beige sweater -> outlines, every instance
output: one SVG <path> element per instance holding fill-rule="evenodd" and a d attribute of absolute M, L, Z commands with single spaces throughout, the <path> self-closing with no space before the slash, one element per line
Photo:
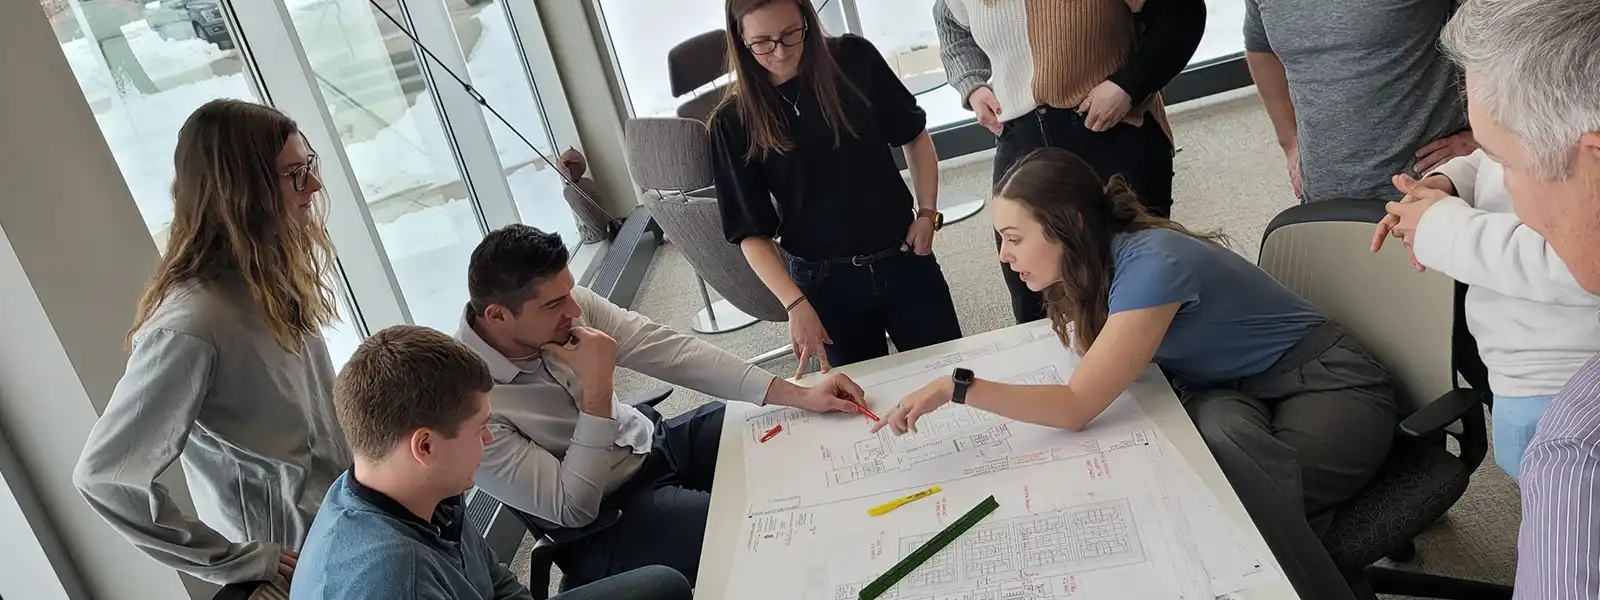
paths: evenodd
<path fill-rule="evenodd" d="M 964 99 L 979 85 L 990 85 L 1001 105 L 1001 121 L 1011 120 L 1041 106 L 1075 110 L 1094 88 L 1124 66 L 1133 50 L 1138 30 L 1134 15 L 1143 9 L 1144 0 L 941 0 L 935 9 L 947 72 L 952 84 Z M 1154 93 L 1130 111 L 1123 121 L 1139 127 L 1147 116 L 1156 120 L 1170 139 L 1172 135 L 1160 94 Z"/>

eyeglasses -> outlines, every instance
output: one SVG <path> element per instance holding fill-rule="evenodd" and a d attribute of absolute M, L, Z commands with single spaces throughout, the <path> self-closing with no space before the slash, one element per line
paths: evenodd
<path fill-rule="evenodd" d="M 291 178 L 294 190 L 298 192 L 304 192 L 308 186 L 310 177 L 316 171 L 317 159 L 317 155 L 311 154 L 308 159 L 307 162 L 285 173 L 280 175 Z"/>
<path fill-rule="evenodd" d="M 764 55 L 775 52 L 780 43 L 786 47 L 793 47 L 802 43 L 806 38 L 808 26 L 803 26 L 799 29 L 783 33 L 779 39 L 763 39 L 747 44 L 747 48 L 755 55 Z"/>

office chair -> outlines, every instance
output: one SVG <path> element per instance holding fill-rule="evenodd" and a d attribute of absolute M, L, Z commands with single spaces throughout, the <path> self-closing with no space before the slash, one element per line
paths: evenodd
<path fill-rule="evenodd" d="M 1511 599 L 1511 587 L 1372 565 L 1385 555 L 1401 563 L 1415 555 L 1414 538 L 1444 515 L 1466 490 L 1470 477 L 1485 458 L 1488 442 L 1483 407 L 1490 394 L 1484 380 L 1470 381 L 1474 388 L 1459 388 L 1455 373 L 1467 373 L 1473 380 L 1485 372 L 1462 316 L 1462 287 L 1437 272 L 1417 273 L 1402 243 L 1391 239 L 1376 256 L 1369 249 L 1375 225 L 1385 214 L 1382 202 L 1337 200 L 1292 206 L 1273 219 L 1262 236 L 1259 265 L 1282 283 L 1321 308 L 1353 334 L 1369 352 L 1394 375 L 1401 421 L 1388 459 L 1362 492 L 1337 509 L 1323 542 L 1345 572 L 1358 596 L 1371 597 L 1378 593 L 1456 600 Z M 1447 437 L 1459 443 L 1459 456 L 1446 450 Z"/>

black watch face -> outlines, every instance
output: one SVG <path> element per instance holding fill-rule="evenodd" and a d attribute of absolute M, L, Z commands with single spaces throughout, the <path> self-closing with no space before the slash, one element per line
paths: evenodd
<path fill-rule="evenodd" d="M 956 368 L 953 374 L 953 379 L 958 382 L 965 383 L 971 383 L 975 377 L 971 370 L 963 368 Z"/>

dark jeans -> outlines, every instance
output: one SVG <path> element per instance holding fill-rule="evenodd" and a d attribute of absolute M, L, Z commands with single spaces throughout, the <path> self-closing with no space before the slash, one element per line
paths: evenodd
<path fill-rule="evenodd" d="M 713 401 L 685 414 L 658 422 L 651 454 L 640 471 L 602 502 L 601 513 L 620 509 L 619 521 L 563 549 L 554 559 L 565 575 L 576 584 L 588 583 L 649 565 L 672 567 L 692 585 L 697 574 L 726 405 Z M 639 409 L 654 420 L 660 416 L 648 406 Z"/>
<path fill-rule="evenodd" d="M 691 600 L 693 596 L 692 588 L 686 579 L 677 571 L 663 566 L 647 566 L 603 579 L 554 596 L 550 600 Z"/>
<path fill-rule="evenodd" d="M 1265 372 L 1228 384 L 1188 390 L 1182 395 L 1190 417 L 1301 598 L 1350 598 L 1350 588 L 1319 539 L 1331 522 L 1335 506 L 1357 494 L 1381 467 L 1389 451 L 1397 421 L 1394 393 L 1389 374 L 1334 322 L 1315 328 Z"/>
<path fill-rule="evenodd" d="M 1013 163 L 1035 149 L 1049 147 L 1065 149 L 1085 160 L 1104 181 L 1117 174 L 1123 174 L 1150 212 L 1162 216 L 1170 216 L 1172 204 L 1173 146 L 1158 123 L 1147 114 L 1144 124 L 1138 128 L 1121 122 L 1105 132 L 1092 132 L 1084 126 L 1083 117 L 1074 111 L 1049 108 L 1041 108 L 1005 123 L 997 144 L 993 169 L 993 181 L 997 184 Z M 1017 323 L 1029 322 L 1045 317 L 1042 295 L 1029 289 L 1013 270 L 1002 263 L 1001 270 L 1012 300 L 1012 309 Z M 1001 244 L 998 232 L 995 236 L 996 248 Z"/>
<path fill-rule="evenodd" d="M 934 255 L 920 256 L 908 249 L 892 250 L 874 256 L 813 261 L 791 257 L 788 267 L 790 275 L 817 313 L 824 328 L 833 343 L 824 347 L 831 366 L 839 366 L 888 355 L 886 334 L 900 352 L 960 338 L 962 334 L 948 284 Z"/>

